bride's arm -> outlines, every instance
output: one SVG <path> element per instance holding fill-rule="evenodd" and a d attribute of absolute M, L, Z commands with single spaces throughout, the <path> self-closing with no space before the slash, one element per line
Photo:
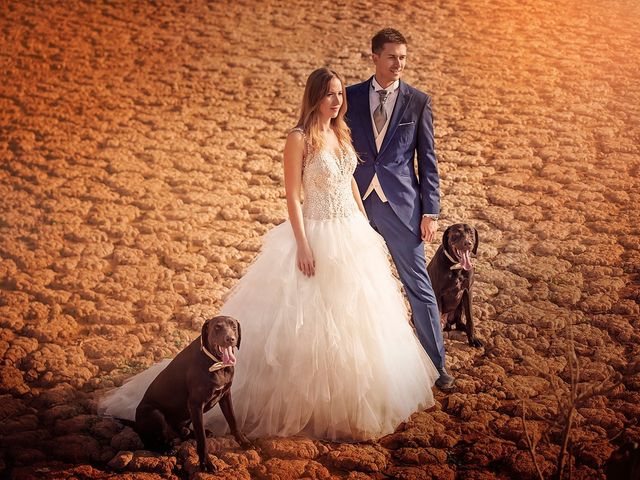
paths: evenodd
<path fill-rule="evenodd" d="M 304 275 L 309 276 L 313 276 L 315 272 L 315 263 L 311 249 L 306 236 L 302 214 L 301 198 L 302 188 L 302 173 L 304 146 L 304 136 L 299 132 L 294 131 L 288 135 L 284 150 L 284 170 L 285 188 L 288 213 L 296 241 L 297 245 L 297 265 Z"/>
<path fill-rule="evenodd" d="M 355 178 L 352 177 L 351 188 L 352 186 L 352 192 L 355 200 L 360 210 L 365 217 L 366 218 L 368 218 L 365 210 L 363 204 Z"/>

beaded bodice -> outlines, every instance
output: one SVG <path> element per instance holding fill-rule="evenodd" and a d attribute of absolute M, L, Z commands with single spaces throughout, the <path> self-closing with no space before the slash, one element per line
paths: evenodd
<path fill-rule="evenodd" d="M 357 162 L 355 153 L 352 148 L 344 149 L 337 153 L 325 148 L 315 150 L 309 149 L 304 157 L 302 180 L 304 194 L 303 217 L 311 219 L 329 219 L 347 217 L 357 212 L 358 208 L 352 193 L 351 183 Z"/>

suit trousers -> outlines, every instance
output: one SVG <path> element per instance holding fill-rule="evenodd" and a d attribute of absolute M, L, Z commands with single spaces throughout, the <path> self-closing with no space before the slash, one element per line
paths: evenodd
<path fill-rule="evenodd" d="M 424 244 L 421 238 L 407 228 L 394 212 L 388 202 L 382 202 L 374 190 L 363 202 L 371 225 L 384 239 L 387 245 L 410 303 L 412 311 L 412 319 L 418 339 L 438 370 L 445 368 L 445 352 L 440 321 L 440 317 L 436 299 L 426 267 L 426 259 L 424 251 Z"/>

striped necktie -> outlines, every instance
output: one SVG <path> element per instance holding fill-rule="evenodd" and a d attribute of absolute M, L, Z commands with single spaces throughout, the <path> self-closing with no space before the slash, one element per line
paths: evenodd
<path fill-rule="evenodd" d="M 380 99 L 380 103 L 378 107 L 374 110 L 373 114 L 373 118 L 375 125 L 377 133 L 379 134 L 383 128 L 386 123 L 387 119 L 387 113 L 385 107 L 386 101 L 388 97 L 389 93 L 385 90 L 379 90 L 378 92 Z"/>

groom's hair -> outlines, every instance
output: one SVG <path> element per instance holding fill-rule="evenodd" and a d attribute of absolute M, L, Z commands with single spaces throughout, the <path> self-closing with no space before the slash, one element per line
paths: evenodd
<path fill-rule="evenodd" d="M 381 52 L 383 48 L 385 43 L 407 44 L 405 37 L 399 31 L 392 28 L 384 28 L 375 34 L 372 39 L 371 44 L 372 52 L 377 54 Z"/>

